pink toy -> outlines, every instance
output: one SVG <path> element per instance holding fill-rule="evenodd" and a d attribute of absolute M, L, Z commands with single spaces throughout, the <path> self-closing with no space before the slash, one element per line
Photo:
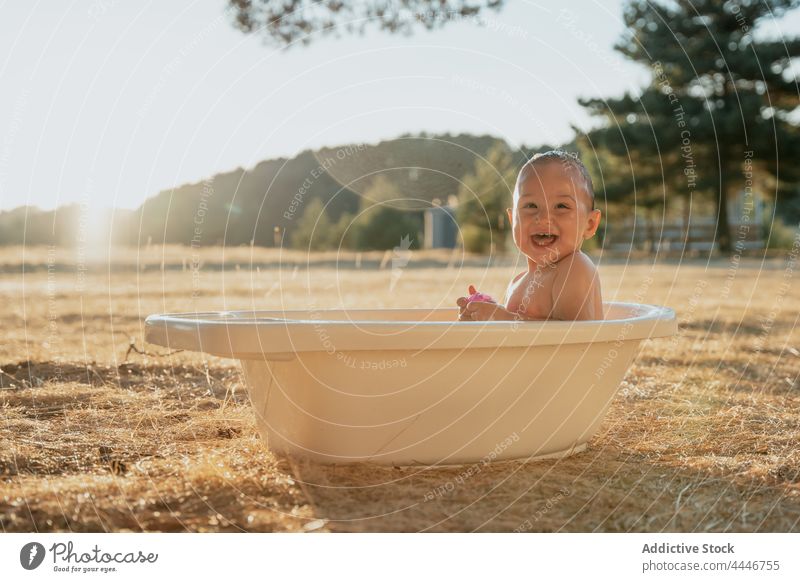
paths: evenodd
<path fill-rule="evenodd" d="M 469 296 L 466 298 L 468 303 L 473 302 L 478 302 L 497 303 L 490 295 L 477 292 L 477 291 L 473 285 L 470 285 L 468 289 Z"/>

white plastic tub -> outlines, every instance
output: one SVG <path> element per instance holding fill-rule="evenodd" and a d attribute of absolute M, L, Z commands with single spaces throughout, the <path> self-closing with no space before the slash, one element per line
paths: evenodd
<path fill-rule="evenodd" d="M 457 322 L 455 309 L 408 309 L 229 312 L 155 315 L 146 319 L 146 340 L 155 344 L 240 359 L 260 433 L 273 452 L 307 456 L 322 462 L 366 461 L 396 464 L 448 464 L 527 457 L 534 458 L 561 456 L 582 450 L 596 431 L 642 340 L 673 335 L 677 329 L 674 311 L 662 307 L 623 303 L 608 303 L 604 322 Z"/>

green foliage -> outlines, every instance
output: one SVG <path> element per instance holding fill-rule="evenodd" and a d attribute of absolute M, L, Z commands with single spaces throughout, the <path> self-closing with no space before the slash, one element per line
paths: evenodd
<path fill-rule="evenodd" d="M 615 48 L 629 58 L 647 67 L 652 80 L 640 95 L 625 94 L 622 98 L 580 100 L 591 114 L 605 120 L 603 126 L 582 137 L 582 150 L 596 158 L 594 174 L 608 199 L 648 207 L 666 206 L 674 197 L 699 195 L 715 202 L 720 220 L 716 237 L 722 251 L 730 252 L 731 243 L 727 217 L 727 198 L 744 187 L 742 172 L 746 151 L 752 151 L 753 172 L 768 172 L 777 180 L 790 183 L 800 181 L 800 167 L 793 162 L 800 157 L 800 128 L 790 122 L 787 115 L 798 106 L 796 83 L 789 61 L 800 56 L 800 38 L 770 40 L 752 35 L 760 21 L 779 16 L 798 5 L 798 0 L 777 0 L 773 2 L 705 0 L 668 3 L 645 0 L 631 0 L 625 7 L 626 32 Z"/>
<path fill-rule="evenodd" d="M 781 217 L 774 213 L 774 207 L 768 205 L 764 210 L 762 217 L 761 232 L 762 237 L 767 241 L 767 248 L 771 249 L 790 250 L 794 243 L 795 237 L 800 236 L 797 229 L 787 225 Z"/>
<path fill-rule="evenodd" d="M 783 220 L 786 224 L 797 224 L 800 220 L 800 183 L 796 183 L 784 187 L 776 189 L 775 211 Z"/>
<path fill-rule="evenodd" d="M 147 201 L 137 212 L 135 233 L 144 241 L 191 244 L 195 227 L 194 220 L 201 203 L 207 205 L 198 245 L 226 244 L 230 245 L 249 244 L 252 239 L 256 246 L 273 246 L 273 233 L 275 226 L 285 229 L 286 240 L 291 240 L 307 205 L 315 198 L 327 202 L 326 212 L 331 222 L 338 223 L 343 215 L 355 215 L 359 210 L 362 198 L 383 175 L 407 198 L 420 199 L 416 207 L 422 208 L 424 202 L 437 198 L 444 200 L 458 192 L 458 182 L 472 167 L 477 156 L 483 155 L 500 140 L 491 136 L 454 135 L 445 134 L 432 136 L 406 136 L 366 146 L 342 146 L 302 152 L 293 158 L 267 160 L 246 171 L 242 169 L 216 175 L 207 182 L 186 185 L 162 192 Z M 346 240 L 345 245 L 355 244 Z"/>
<path fill-rule="evenodd" d="M 363 212 L 358 218 L 355 230 L 355 247 L 360 250 L 387 250 L 402 245 L 403 238 L 408 240 L 406 249 L 416 249 L 420 248 L 422 221 L 420 213 L 392 208 L 384 204 L 380 204 L 371 207 Z"/>
<path fill-rule="evenodd" d="M 765 237 L 769 237 L 767 243 L 767 248 L 772 249 L 790 250 L 794 243 L 795 238 L 797 234 L 795 230 L 785 224 L 780 218 L 776 218 L 774 222 L 767 229 Z"/>
<path fill-rule="evenodd" d="M 417 29 L 437 29 L 448 23 L 476 16 L 482 12 L 499 9 L 505 0 L 404 0 L 400 2 L 389 2 L 385 0 L 363 0 L 355 1 L 333 0 L 323 1 L 309 0 L 229 0 L 234 26 L 243 32 L 260 34 L 266 41 L 281 47 L 287 47 L 293 44 L 307 44 L 325 35 L 362 34 L 370 27 L 393 33 L 408 34 Z"/>
<path fill-rule="evenodd" d="M 476 159 L 503 140 L 487 135 L 406 135 L 372 145 L 344 146 L 302 152 L 293 158 L 264 160 L 252 168 L 216 174 L 203 181 L 165 190 L 148 199 L 136 210 L 108 210 L 101 220 L 105 232 L 100 232 L 94 225 L 91 233 L 98 243 L 129 244 L 179 244 L 196 246 L 219 245 L 240 245 L 273 246 L 275 226 L 284 231 L 284 244 L 289 244 L 308 204 L 315 199 L 327 202 L 326 216 L 340 234 L 359 209 L 362 196 L 382 175 L 404 195 L 403 207 L 421 210 L 436 198 L 443 200 L 458 193 L 459 180 L 473 168 Z M 76 206 L 47 211 L 26 207 L 0 213 L 0 244 L 76 244 L 78 236 L 77 224 L 85 212 Z M 341 242 L 345 248 L 355 247 L 354 234 L 352 227 Z"/>
<path fill-rule="evenodd" d="M 470 244 L 475 248 L 488 248 L 490 239 L 494 241 L 500 251 L 505 247 L 505 233 L 509 228 L 506 209 L 512 206 L 513 193 L 518 167 L 506 144 L 497 144 L 487 154 L 486 159 L 476 161 L 473 174 L 466 176 L 459 190 L 456 218 L 459 225 L 462 229 L 462 236 L 465 245 Z M 486 235 L 479 235 L 476 229 L 483 229 Z M 468 225 L 476 228 L 467 229 Z"/>
<path fill-rule="evenodd" d="M 398 188 L 384 176 L 378 176 L 364 195 L 362 202 L 362 209 L 351 228 L 355 248 L 362 250 L 386 250 L 405 245 L 407 249 L 419 248 L 423 221 L 421 212 L 403 209 L 402 204 L 403 198 Z"/>
<path fill-rule="evenodd" d="M 310 202 L 302 214 L 290 238 L 292 248 L 303 250 L 336 250 L 340 248 L 347 248 L 351 243 L 349 238 L 344 235 L 352 218 L 351 214 L 343 214 L 338 221 L 333 221 L 325 210 L 325 205 L 321 200 L 315 199 Z"/>
<path fill-rule="evenodd" d="M 582 245 L 581 250 L 585 252 L 591 252 L 600 249 L 601 247 L 599 234 L 595 234 L 592 238 L 585 240 Z"/>
<path fill-rule="evenodd" d="M 422 221 L 421 213 L 396 208 L 392 204 L 398 201 L 401 197 L 396 187 L 382 175 L 373 184 L 365 194 L 362 200 L 362 209 L 357 215 L 344 212 L 336 222 L 328 214 L 322 201 L 318 199 L 312 200 L 304 210 L 291 236 L 291 247 L 302 250 L 335 250 L 342 248 L 361 250 L 386 250 L 405 245 L 404 249 L 420 248 Z"/>
<path fill-rule="evenodd" d="M 460 231 L 465 252 L 484 254 L 490 250 L 491 242 L 491 233 L 489 229 L 473 224 L 466 224 L 460 230 Z"/>

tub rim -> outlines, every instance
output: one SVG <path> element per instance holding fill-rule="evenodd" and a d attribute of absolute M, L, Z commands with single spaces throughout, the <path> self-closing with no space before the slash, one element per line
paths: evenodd
<path fill-rule="evenodd" d="M 458 322 L 455 308 L 421 308 L 266 310 L 170 313 L 149 315 L 145 321 L 145 338 L 147 342 L 173 349 L 198 351 L 226 358 L 292 360 L 298 353 L 323 352 L 422 350 L 552 346 L 564 344 L 633 341 L 670 336 L 678 332 L 674 310 L 662 306 L 624 302 L 604 302 L 606 313 L 626 315 L 611 319 L 588 321 L 512 321 Z M 375 319 L 365 318 L 369 314 L 391 314 L 390 318 Z M 430 317 L 453 317 L 447 320 L 426 320 L 426 314 Z M 411 319 L 396 319 L 405 313 Z"/>

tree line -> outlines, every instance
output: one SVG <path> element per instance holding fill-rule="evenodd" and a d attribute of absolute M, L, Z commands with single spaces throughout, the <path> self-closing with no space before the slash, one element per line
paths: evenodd
<path fill-rule="evenodd" d="M 414 248 L 421 246 L 423 209 L 458 199 L 457 219 L 464 247 L 479 252 L 504 246 L 509 226 L 505 215 L 518 167 L 533 153 L 554 147 L 578 151 L 592 174 L 598 201 L 605 215 L 642 216 L 654 221 L 680 212 L 688 234 L 690 221 L 707 206 L 715 220 L 714 237 L 722 253 L 735 250 L 727 205 L 740 192 L 755 194 L 769 202 L 768 238 L 783 222 L 794 229 L 800 221 L 800 146 L 799 97 L 796 60 L 800 53 L 800 38 L 771 38 L 755 32 L 767 21 L 797 7 L 800 0 L 676 0 L 672 2 L 629 0 L 624 7 L 626 30 L 613 48 L 648 70 L 649 81 L 641 90 L 614 97 L 580 99 L 597 124 L 587 132 L 575 127 L 572 142 L 511 149 L 502 139 L 491 136 L 409 134 L 373 145 L 356 144 L 303 152 L 292 158 L 267 160 L 254 167 L 216 175 L 205 181 L 160 192 L 133 212 L 109 211 L 104 222 L 109 242 L 128 244 L 159 244 L 288 246 L 313 250 L 337 248 L 368 249 L 393 248 L 407 234 Z M 340 25 L 362 12 L 362 27 L 373 25 L 390 32 L 410 32 L 419 27 L 432 28 L 501 8 L 504 2 L 488 0 L 481 2 L 422 0 L 399 3 L 382 0 L 366 0 L 356 8 L 341 2 L 294 2 L 291 7 L 275 0 L 231 1 L 236 25 L 246 33 L 257 33 L 282 46 L 305 45 L 321 35 L 359 32 Z M 85 209 L 77 205 L 51 212 L 22 209 L 0 213 L 0 244 L 66 244 L 80 238 Z M 303 16 L 312 3 L 314 18 Z"/>

